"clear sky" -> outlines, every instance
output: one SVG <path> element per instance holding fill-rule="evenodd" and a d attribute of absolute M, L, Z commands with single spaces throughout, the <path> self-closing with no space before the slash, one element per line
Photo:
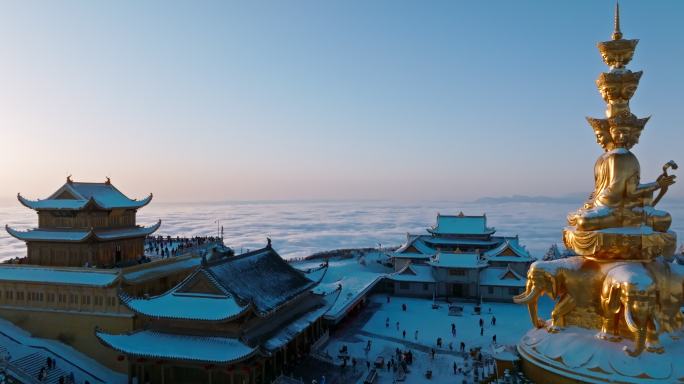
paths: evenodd
<path fill-rule="evenodd" d="M 0 3 L 0 200 L 13 199 L 18 191 L 29 198 L 46 197 L 72 173 L 75 180 L 101 181 L 108 175 L 122 190 L 136 198 L 153 191 L 158 201 L 285 199 L 465 199 L 516 194 L 551 196 L 590 192 L 593 164 L 600 151 L 583 116 L 603 117 L 604 105 L 593 82 L 606 69 L 594 44 L 610 38 L 614 1 L 374 1 L 116 1 L 9 1 Z M 662 164 L 671 158 L 683 165 L 684 1 L 621 1 L 624 37 L 642 39 L 630 68 L 645 71 L 631 108 L 638 116 L 653 115 L 635 151 L 641 159 L 643 181 L 654 180 Z M 684 179 L 670 190 L 673 197 L 684 197 Z"/>

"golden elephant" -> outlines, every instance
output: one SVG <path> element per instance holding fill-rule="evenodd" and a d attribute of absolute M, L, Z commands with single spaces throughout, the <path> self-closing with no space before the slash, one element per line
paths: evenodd
<path fill-rule="evenodd" d="M 565 284 L 565 278 L 568 271 L 567 267 L 562 260 L 554 260 L 550 261 L 536 261 L 529 268 L 527 277 L 526 290 L 521 294 L 513 297 L 514 302 L 518 304 L 527 304 L 531 320 L 534 327 L 542 328 L 546 326 L 546 321 L 538 316 L 538 303 L 539 297 L 546 294 L 552 299 L 558 301 L 551 313 L 551 320 L 547 330 L 550 332 L 558 332 L 565 324 L 564 316 L 575 308 L 576 304 L 574 299 L 567 290 Z"/>
<path fill-rule="evenodd" d="M 658 291 L 656 281 L 648 270 L 642 263 L 623 263 L 614 267 L 606 274 L 601 291 L 601 305 L 603 312 L 603 325 L 598 337 L 603 339 L 614 340 L 619 340 L 620 320 L 623 316 L 626 325 L 634 340 L 634 349 L 624 348 L 626 353 L 631 356 L 639 356 L 645 349 L 650 352 L 661 353 L 665 350 L 660 346 L 659 337 L 661 330 L 658 318 Z"/>

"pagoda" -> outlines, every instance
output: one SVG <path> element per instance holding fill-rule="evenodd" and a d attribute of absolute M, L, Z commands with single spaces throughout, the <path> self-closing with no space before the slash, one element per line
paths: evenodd
<path fill-rule="evenodd" d="M 678 166 L 671 160 L 662 167 L 662 174 L 652 183 L 641 183 L 639 161 L 630 149 L 636 145 L 649 118 L 637 118 L 630 110 L 629 101 L 636 91 L 642 72 L 633 72 L 625 67 L 633 57 L 638 40 L 624 39 L 620 29 L 619 6 L 616 4 L 613 39 L 597 44 L 603 60 L 611 69 L 601 74 L 595 83 L 607 105 L 606 118 L 587 118 L 603 151 L 594 165 L 595 186 L 588 199 L 580 209 L 568 215 L 568 226 L 563 229 L 564 244 L 578 256 L 548 261 L 536 261 L 530 268 L 525 292 L 515 297 L 516 303 L 527 304 L 533 328 L 522 338 L 517 347 L 525 374 L 536 383 L 684 383 L 684 366 L 680 363 L 684 352 L 684 343 L 680 342 L 684 323 L 681 309 L 684 304 L 684 266 L 672 262 L 676 243 L 676 234 L 670 230 L 671 215 L 655 207 L 676 179 L 667 173 Z M 538 301 L 544 294 L 555 300 L 550 320 L 542 319 L 537 308 Z"/>
<path fill-rule="evenodd" d="M 38 228 L 26 231 L 19 231 L 6 225 L 6 230 L 12 236 L 27 243 L 27 264 L 50 266 L 85 266 L 102 267 L 125 266 L 134 263 L 144 255 L 144 243 L 145 237 L 155 232 L 161 225 L 161 221 L 149 227 L 137 226 L 136 221 L 137 210 L 147 205 L 152 200 L 152 194 L 141 200 L 130 199 L 117 189 L 108 177 L 104 183 L 74 182 L 69 175 L 64 185 L 46 199 L 38 200 L 29 200 L 18 194 L 17 198 L 21 204 L 36 211 L 38 215 Z"/>

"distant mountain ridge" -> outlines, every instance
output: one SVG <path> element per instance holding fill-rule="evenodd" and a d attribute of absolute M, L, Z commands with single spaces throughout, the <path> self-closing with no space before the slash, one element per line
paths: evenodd
<path fill-rule="evenodd" d="M 569 194 L 571 195 L 559 196 L 538 196 L 516 195 L 496 197 L 485 197 L 474 200 L 473 203 L 485 203 L 489 204 L 498 203 L 582 203 L 588 196 L 581 194 Z"/>

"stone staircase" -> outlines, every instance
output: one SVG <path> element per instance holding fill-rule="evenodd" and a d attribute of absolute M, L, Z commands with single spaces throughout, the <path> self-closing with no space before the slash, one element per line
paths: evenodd
<path fill-rule="evenodd" d="M 11 361 L 11 364 L 17 369 L 21 370 L 22 372 L 38 381 L 38 375 L 42 367 L 46 366 L 47 355 L 40 352 L 36 352 Z M 43 383 L 52 384 L 58 384 L 61 376 L 65 377 L 69 374 L 58 367 L 56 367 L 47 371 L 47 379 L 41 382 Z"/>

